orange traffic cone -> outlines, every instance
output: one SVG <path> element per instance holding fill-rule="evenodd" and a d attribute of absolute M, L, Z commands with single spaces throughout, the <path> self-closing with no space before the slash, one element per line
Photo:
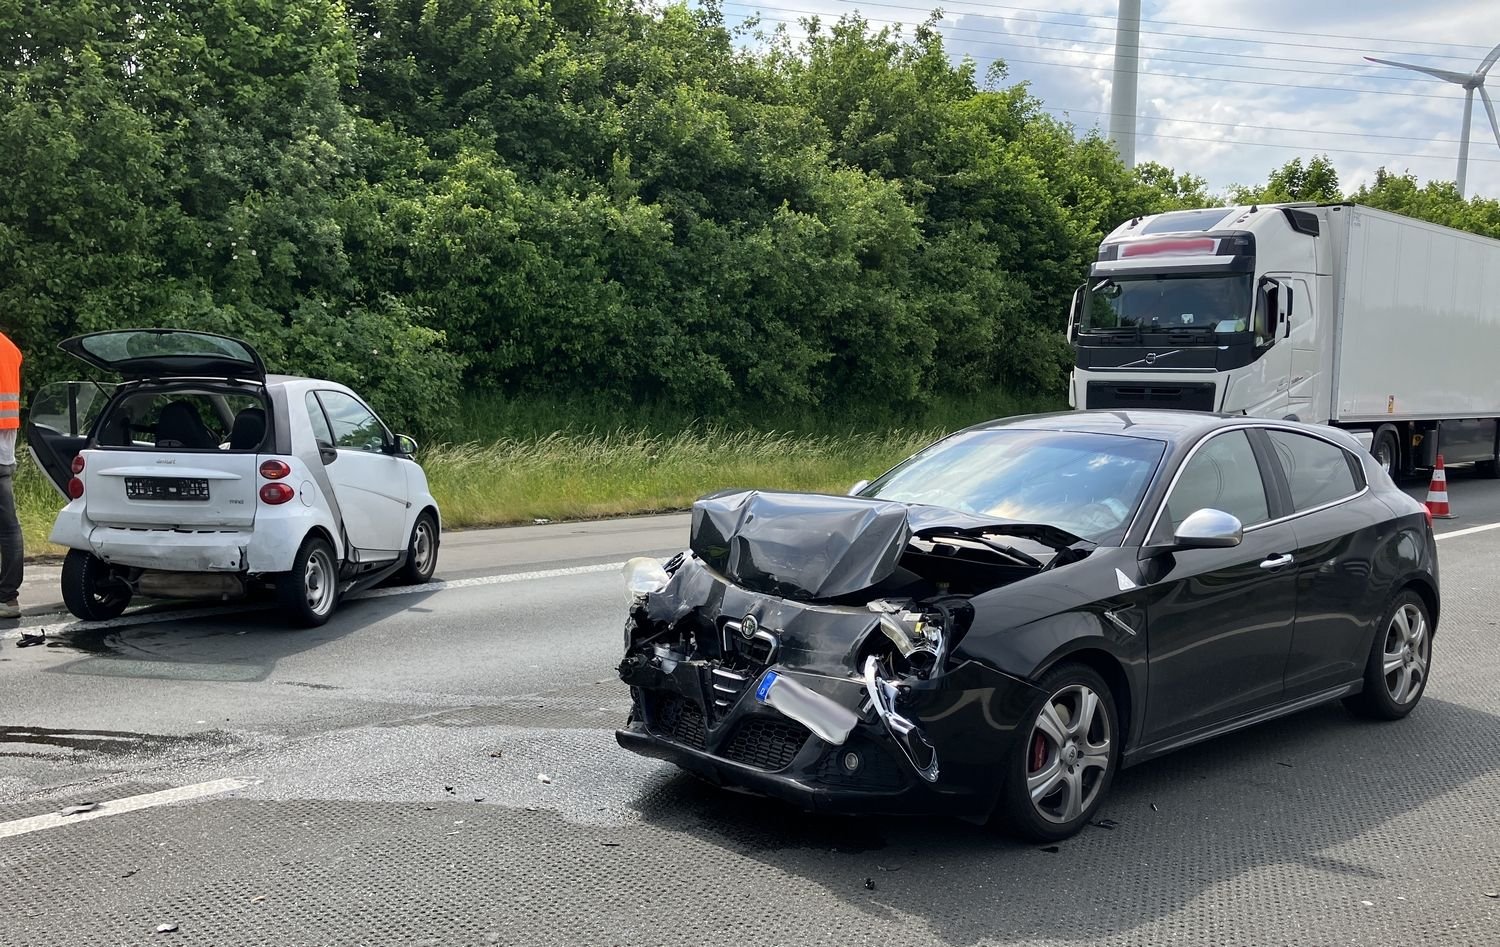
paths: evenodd
<path fill-rule="evenodd" d="M 1446 479 L 1442 455 L 1438 454 L 1432 473 L 1432 477 L 1426 499 L 1426 505 L 1431 517 L 1435 519 L 1443 519 L 1456 518 L 1450 511 L 1446 485 Z"/>

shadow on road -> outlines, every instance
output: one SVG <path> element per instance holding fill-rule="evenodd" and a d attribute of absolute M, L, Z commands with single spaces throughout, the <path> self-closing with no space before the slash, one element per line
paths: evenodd
<path fill-rule="evenodd" d="M 247 603 L 243 609 L 209 617 L 175 617 L 171 610 L 162 610 L 159 621 L 119 627 L 83 628 L 50 633 L 47 648 L 81 655 L 80 659 L 48 668 L 49 673 L 168 680 L 257 682 L 269 677 L 280 660 L 330 644 L 396 614 L 416 608 L 433 593 L 415 592 L 398 596 L 356 599 L 343 603 L 326 625 L 309 629 L 290 626 L 277 610 Z"/>
<path fill-rule="evenodd" d="M 804 813 L 770 801 L 725 792 L 677 774 L 643 794 L 637 808 L 645 822 L 759 862 L 827 892 L 876 918 L 918 919 L 945 943 L 1024 942 L 1039 936 L 1083 942 L 1130 931 L 1174 914 L 1198 898 L 1223 896 L 1214 890 L 1252 873 L 1286 899 L 1310 894 L 1290 889 L 1276 866 L 1301 865 L 1300 883 L 1368 890 L 1400 885 L 1401 852 L 1416 836 L 1406 822 L 1467 819 L 1472 804 L 1459 789 L 1477 778 L 1500 771 L 1499 718 L 1468 707 L 1428 698 L 1409 719 L 1389 725 L 1356 721 L 1336 703 L 1250 729 L 1121 773 L 1100 817 L 1118 823 L 1113 829 L 1094 827 L 1053 849 L 1024 845 L 998 831 L 940 819 L 843 819 Z"/>

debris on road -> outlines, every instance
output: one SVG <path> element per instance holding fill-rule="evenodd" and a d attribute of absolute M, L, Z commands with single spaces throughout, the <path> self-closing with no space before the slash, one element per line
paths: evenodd
<path fill-rule="evenodd" d="M 546 525 L 552 522 L 549 518 L 533 518 L 533 525 Z"/>
<path fill-rule="evenodd" d="M 1060 847 L 1056 845 L 1052 845 L 1041 848 L 1040 851 L 1051 854 L 1055 854 L 1060 852 Z"/>
<path fill-rule="evenodd" d="M 875 890 L 876 886 L 873 879 L 867 877 L 864 881 L 864 887 L 868 890 Z"/>
<path fill-rule="evenodd" d="M 609 841 L 605 841 L 600 843 L 604 847 L 619 847 L 621 843 Z"/>
<path fill-rule="evenodd" d="M 1369 900 L 1362 900 L 1360 905 L 1367 907 L 1374 907 L 1374 902 Z"/>
<path fill-rule="evenodd" d="M 35 634 L 22 633 L 17 640 L 16 647 L 21 648 L 37 646 L 45 643 L 45 630 Z"/>
<path fill-rule="evenodd" d="M 485 797 L 481 796 L 482 797 L 475 797 L 474 800 L 475 803 L 480 803 L 484 802 Z"/>
<path fill-rule="evenodd" d="M 166 933 L 170 933 L 178 931 L 178 924 L 174 923 L 162 923 L 157 926 L 155 933 L 159 934 Z"/>
<path fill-rule="evenodd" d="M 1287 768 L 1294 768 L 1293 764 L 1281 761 L 1276 761 L 1277 765 Z"/>
<path fill-rule="evenodd" d="M 131 877 L 139 872 L 139 868 L 133 868 L 123 873 L 120 877 L 123 879 L 126 879 Z"/>
<path fill-rule="evenodd" d="M 539 783 L 546 785 L 550 785 L 552 782 L 552 778 L 546 774 L 539 774 L 537 778 Z"/>
<path fill-rule="evenodd" d="M 1491 891 L 1489 892 L 1485 892 L 1485 898 L 1500 900 L 1500 892 Z"/>
<path fill-rule="evenodd" d="M 1150 804 L 1152 811 L 1156 812 L 1160 812 L 1158 805 L 1154 803 Z"/>
<path fill-rule="evenodd" d="M 257 895 L 249 899 L 251 904 L 257 904 L 262 903 L 266 900 L 266 896 L 262 895 Z"/>
<path fill-rule="evenodd" d="M 490 758 L 498 759 L 503 758 L 503 750 L 495 750 L 489 754 Z"/>
<path fill-rule="evenodd" d="M 455 788 L 452 786 L 445 786 L 444 788 L 447 793 L 451 794 L 455 793 Z"/>
<path fill-rule="evenodd" d="M 63 816 L 71 816 L 91 812 L 99 808 L 100 803 L 96 802 L 87 802 L 64 808 L 59 814 Z"/>
<path fill-rule="evenodd" d="M 1112 830 L 1117 827 L 1118 823 L 1114 820 L 1110 819 L 1101 819 L 1099 820 L 1090 822 L 1091 826 L 1107 830 Z"/>
<path fill-rule="evenodd" d="M 897 872 L 901 870 L 901 866 L 897 865 L 893 866 L 877 865 L 878 870 L 888 872 Z"/>

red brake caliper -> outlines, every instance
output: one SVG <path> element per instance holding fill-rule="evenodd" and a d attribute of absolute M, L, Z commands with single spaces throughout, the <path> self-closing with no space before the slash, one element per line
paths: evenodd
<path fill-rule="evenodd" d="M 1046 761 L 1046 741 L 1044 736 L 1039 730 L 1033 733 L 1031 749 L 1031 757 L 1029 771 L 1033 773 L 1040 772 Z"/>

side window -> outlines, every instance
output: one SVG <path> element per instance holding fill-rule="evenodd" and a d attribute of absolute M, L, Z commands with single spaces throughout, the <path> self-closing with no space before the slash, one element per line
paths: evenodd
<path fill-rule="evenodd" d="M 316 393 L 325 410 L 332 429 L 335 447 L 374 453 L 382 452 L 386 442 L 385 430 L 373 413 L 357 400 L 340 392 L 323 391 Z"/>
<path fill-rule="evenodd" d="M 1216 435 L 1199 447 L 1183 470 L 1167 500 L 1165 511 L 1152 538 L 1153 543 L 1168 543 L 1182 521 L 1196 510 L 1208 508 L 1220 510 L 1237 517 L 1245 528 L 1269 520 L 1269 509 L 1263 481 L 1247 434 L 1242 429 Z"/>
<path fill-rule="evenodd" d="M 307 392 L 305 402 L 316 443 L 320 446 L 334 447 L 334 437 L 323 410 L 313 392 Z"/>
<path fill-rule="evenodd" d="M 1269 435 L 1290 487 L 1294 511 L 1301 512 L 1348 497 L 1360 489 L 1347 455 L 1343 449 L 1318 438 L 1294 432 L 1272 430 Z"/>

